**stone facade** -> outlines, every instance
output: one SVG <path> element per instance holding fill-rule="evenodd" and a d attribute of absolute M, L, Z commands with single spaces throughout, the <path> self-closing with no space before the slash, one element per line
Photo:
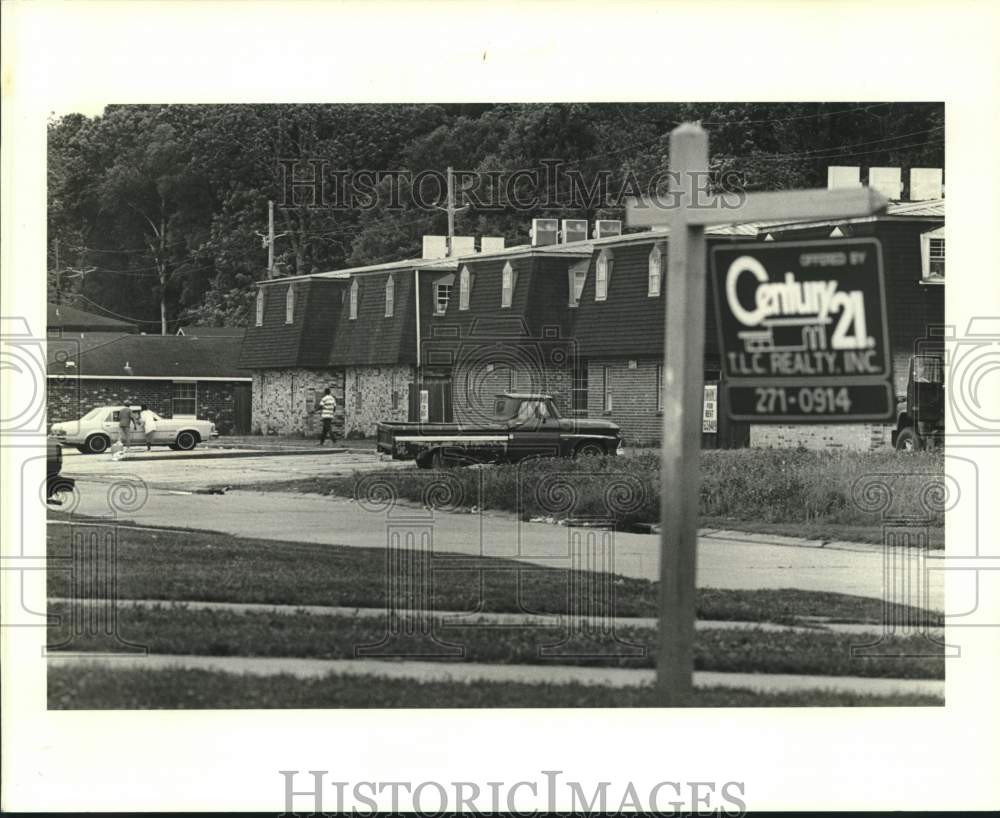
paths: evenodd
<path fill-rule="evenodd" d="M 256 434 L 303 435 L 307 436 L 318 435 L 321 427 L 319 413 L 314 406 L 326 388 L 330 388 L 340 404 L 344 406 L 344 380 L 343 369 L 319 369 L 293 368 L 288 369 L 262 369 L 254 371 L 252 393 L 252 430 Z"/>
<path fill-rule="evenodd" d="M 122 404 L 127 401 L 136 405 L 144 404 L 162 417 L 173 418 L 174 381 L 136 378 L 106 379 L 55 378 L 50 376 L 47 383 L 48 421 L 52 423 L 78 419 L 97 406 Z M 234 394 L 238 382 L 226 381 L 197 381 L 196 415 L 199 419 L 212 421 L 221 435 L 235 433 L 237 425 Z"/>
<path fill-rule="evenodd" d="M 365 366 L 347 367 L 345 371 L 344 389 L 345 405 L 345 434 L 360 434 L 366 437 L 374 436 L 378 421 L 406 421 L 408 417 L 408 406 L 409 384 L 414 381 L 414 366 L 404 365 Z"/>

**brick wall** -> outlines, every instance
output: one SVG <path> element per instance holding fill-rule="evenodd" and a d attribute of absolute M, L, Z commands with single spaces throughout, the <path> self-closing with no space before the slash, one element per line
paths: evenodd
<path fill-rule="evenodd" d="M 414 381 L 414 367 L 407 365 L 371 366 L 349 367 L 345 370 L 345 433 L 360 433 L 367 437 L 375 434 L 377 423 L 381 421 L 406 421 L 408 416 L 408 404 L 409 384 Z"/>
<path fill-rule="evenodd" d="M 252 428 L 255 433 L 289 435 L 318 435 L 321 425 L 318 412 L 314 409 L 316 399 L 322 395 L 325 388 L 330 388 L 340 404 L 344 403 L 343 370 L 294 368 L 257 370 L 253 374 L 252 403 Z"/>
<path fill-rule="evenodd" d="M 587 415 L 592 418 L 604 418 L 621 426 L 625 440 L 633 444 L 646 444 L 658 441 L 661 437 L 662 417 L 657 410 L 657 366 L 660 362 L 658 358 L 636 358 L 636 369 L 629 368 L 627 359 L 595 359 L 588 362 L 588 388 Z M 612 407 L 609 413 L 605 406 L 605 367 L 609 373 L 612 396 Z"/>
<path fill-rule="evenodd" d="M 165 418 L 173 418 L 173 382 L 164 380 L 122 379 L 100 379 L 50 378 L 47 385 L 48 421 L 52 423 L 78 419 L 97 406 L 123 404 L 144 405 Z M 197 418 L 214 422 L 220 434 L 232 433 L 236 420 L 234 410 L 234 383 L 226 381 L 199 381 L 197 385 Z"/>
<path fill-rule="evenodd" d="M 455 421 L 461 423 L 473 423 L 482 422 L 493 415 L 493 403 L 495 395 L 506 392 L 525 392 L 551 394 L 560 413 L 569 417 L 572 407 L 572 362 L 567 362 L 565 366 L 540 366 L 528 364 L 520 365 L 515 361 L 493 363 L 481 359 L 468 365 L 457 364 L 452 373 L 452 384 Z"/>

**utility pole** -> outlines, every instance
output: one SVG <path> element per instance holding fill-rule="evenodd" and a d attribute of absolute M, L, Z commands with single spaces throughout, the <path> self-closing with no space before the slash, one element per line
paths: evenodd
<path fill-rule="evenodd" d="M 58 238 L 54 238 L 55 274 L 56 283 L 55 290 L 57 313 L 58 316 L 58 309 L 61 304 L 61 275 L 59 249 L 60 243 Z"/>
<path fill-rule="evenodd" d="M 447 212 L 448 218 L 447 249 L 447 257 L 453 256 L 453 241 L 455 233 L 455 216 L 468 210 L 470 205 L 465 205 L 461 207 L 456 207 L 454 195 L 454 178 L 453 169 L 450 165 L 447 169 L 447 207 L 437 207 Z"/>
<path fill-rule="evenodd" d="M 268 278 L 273 277 L 274 261 L 274 243 L 275 239 L 274 220 L 274 204 L 273 200 L 268 200 Z"/>
<path fill-rule="evenodd" d="M 268 233 L 265 235 L 256 230 L 257 234 L 262 240 L 262 245 L 268 249 L 267 279 L 271 279 L 274 275 L 274 243 L 276 239 L 288 235 L 287 231 L 275 236 L 274 213 L 274 204 L 273 200 L 268 200 Z"/>

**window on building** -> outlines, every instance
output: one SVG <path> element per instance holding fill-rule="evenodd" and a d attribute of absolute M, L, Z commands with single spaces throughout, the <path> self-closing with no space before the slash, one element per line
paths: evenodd
<path fill-rule="evenodd" d="M 262 326 L 263 322 L 264 308 L 264 293 L 263 288 L 258 290 L 256 298 L 256 307 L 255 326 Z"/>
<path fill-rule="evenodd" d="M 453 287 L 453 283 L 437 282 L 434 289 L 435 307 L 435 314 L 441 314 L 446 313 L 450 300 Z"/>
<path fill-rule="evenodd" d="M 472 276 L 467 266 L 462 268 L 460 275 L 460 289 L 459 310 L 464 311 L 469 309 L 472 282 Z"/>
<path fill-rule="evenodd" d="M 609 282 L 611 275 L 613 260 L 613 256 L 609 250 L 603 250 L 599 255 L 596 266 L 595 285 L 595 301 L 605 301 L 607 297 Z"/>
<path fill-rule="evenodd" d="M 193 381 L 178 381 L 173 383 L 172 411 L 173 417 L 197 417 L 197 383 Z"/>
<path fill-rule="evenodd" d="M 659 296 L 661 292 L 663 257 L 662 249 L 660 245 L 654 245 L 650 252 L 648 259 L 648 296 L 653 297 Z"/>
<path fill-rule="evenodd" d="M 657 365 L 656 370 L 656 402 L 657 412 L 663 412 L 663 365 Z"/>
<path fill-rule="evenodd" d="M 579 361 L 573 375 L 572 398 L 572 404 L 573 414 L 577 416 L 586 416 L 588 409 L 588 366 L 586 361 Z"/>
<path fill-rule="evenodd" d="M 295 288 L 293 284 L 289 284 L 287 288 L 285 302 L 285 323 L 289 324 L 294 322 L 295 296 Z"/>
<path fill-rule="evenodd" d="M 501 293 L 501 308 L 511 308 L 514 289 L 516 285 L 516 274 L 510 262 L 506 262 L 502 272 Z"/>
<path fill-rule="evenodd" d="M 609 413 L 613 411 L 612 381 L 611 366 L 603 366 L 603 373 L 604 407 L 604 413 Z"/>
<path fill-rule="evenodd" d="M 589 259 L 587 259 L 569 266 L 568 273 L 569 307 L 577 307 L 584 287 L 589 265 Z"/>
<path fill-rule="evenodd" d="M 394 311 L 394 277 L 390 274 L 386 280 L 385 289 L 385 309 L 384 316 L 388 318 L 393 317 Z"/>
<path fill-rule="evenodd" d="M 945 275 L 945 256 L 946 250 L 944 230 L 943 226 L 935 230 L 930 231 L 921 235 L 922 277 L 923 281 L 932 281 L 943 282 Z"/>
<path fill-rule="evenodd" d="M 359 283 L 357 279 L 354 279 L 351 284 L 349 296 L 349 319 L 353 320 L 357 319 L 358 313 L 359 287 Z"/>

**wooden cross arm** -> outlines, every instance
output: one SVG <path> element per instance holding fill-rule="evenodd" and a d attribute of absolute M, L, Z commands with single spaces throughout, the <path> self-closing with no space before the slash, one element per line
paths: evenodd
<path fill-rule="evenodd" d="M 732 193 L 699 196 L 694 205 L 684 209 L 685 224 L 701 226 L 767 221 L 852 218 L 869 216 L 884 212 L 889 202 L 881 193 L 868 187 L 837 189 L 817 189 L 765 192 L 744 194 Z M 674 199 L 663 197 L 629 197 L 626 201 L 626 227 L 644 227 L 667 226 L 672 222 L 679 208 Z"/>

